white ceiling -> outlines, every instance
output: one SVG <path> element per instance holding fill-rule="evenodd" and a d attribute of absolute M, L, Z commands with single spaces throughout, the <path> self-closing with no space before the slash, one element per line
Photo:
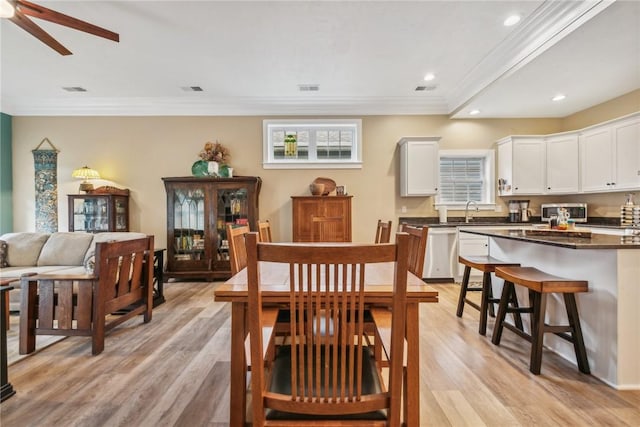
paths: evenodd
<path fill-rule="evenodd" d="M 464 119 L 473 107 L 482 110 L 478 117 L 563 117 L 640 88 L 640 1 L 347 1 L 59 1 L 33 0 L 44 6 L 120 33 L 120 44 L 46 22 L 36 22 L 74 53 L 63 57 L 6 19 L 0 22 L 0 110 L 11 115 L 288 115 L 315 114 L 352 115 L 389 114 L 445 114 Z M 504 18 L 516 12 L 524 18 L 514 27 L 502 26 Z M 299 92 L 298 84 L 319 84 L 319 92 Z M 61 88 L 72 86 L 87 88 L 87 92 L 69 93 Z M 184 86 L 201 86 L 204 92 L 184 92 Z M 568 95 L 564 102 L 550 102 L 558 92 Z M 422 81 L 427 71 L 437 74 L 432 82 Z M 414 91 L 419 85 L 435 85 L 434 90 Z"/>

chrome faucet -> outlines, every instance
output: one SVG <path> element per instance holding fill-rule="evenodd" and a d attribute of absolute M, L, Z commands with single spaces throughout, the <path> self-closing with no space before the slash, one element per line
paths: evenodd
<path fill-rule="evenodd" d="M 469 212 L 469 205 L 472 204 L 475 206 L 475 211 L 477 212 L 480 210 L 479 209 L 476 202 L 472 200 L 468 200 L 470 201 L 467 201 L 465 209 L 465 223 L 469 223 L 471 221 L 472 217 L 472 214 L 470 217 Z"/>

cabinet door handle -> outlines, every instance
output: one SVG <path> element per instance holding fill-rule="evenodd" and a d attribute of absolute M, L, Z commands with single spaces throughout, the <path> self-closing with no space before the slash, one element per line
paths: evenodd
<path fill-rule="evenodd" d="M 548 190 L 552 189 L 550 188 L 552 187 L 547 187 Z"/>

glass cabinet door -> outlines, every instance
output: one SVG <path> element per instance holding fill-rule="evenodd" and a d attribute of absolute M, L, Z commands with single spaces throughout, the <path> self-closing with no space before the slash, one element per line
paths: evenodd
<path fill-rule="evenodd" d="M 229 248 L 226 229 L 226 224 L 232 224 L 236 226 L 249 225 L 249 214 L 247 194 L 247 189 L 243 188 L 241 189 L 219 189 L 217 193 L 216 224 L 218 244 L 217 245 L 216 262 L 229 262 Z"/>
<path fill-rule="evenodd" d="M 126 200 L 123 198 L 116 198 L 114 202 L 115 206 L 115 227 L 116 231 L 128 231 L 128 216 Z"/>
<path fill-rule="evenodd" d="M 101 231 L 107 231 L 109 227 L 108 214 L 108 198 L 96 197 L 90 198 L 75 198 L 73 201 L 73 211 L 74 231 L 96 232 Z"/>
<path fill-rule="evenodd" d="M 175 188 L 173 196 L 173 221 L 174 227 L 173 234 L 173 242 L 167 242 L 173 245 L 174 249 L 173 253 L 174 261 L 186 265 L 201 264 L 206 267 L 209 258 L 206 253 L 206 249 L 210 246 L 211 242 L 207 242 L 207 229 L 205 219 L 205 194 L 203 188 L 188 189 L 190 188 Z"/>

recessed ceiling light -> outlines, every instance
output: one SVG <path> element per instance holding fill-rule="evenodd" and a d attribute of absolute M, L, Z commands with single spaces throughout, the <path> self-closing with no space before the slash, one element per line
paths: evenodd
<path fill-rule="evenodd" d="M 474 109 L 469 112 L 469 115 L 478 115 L 480 112 L 480 110 L 476 109 Z"/>
<path fill-rule="evenodd" d="M 565 99 L 567 97 L 563 94 L 558 94 L 552 98 L 552 101 L 560 101 Z"/>
<path fill-rule="evenodd" d="M 510 15 L 503 23 L 503 25 L 509 27 L 507 26 L 512 26 L 516 24 L 520 21 L 521 17 L 518 15 Z"/>
<path fill-rule="evenodd" d="M 435 75 L 432 73 L 428 73 L 424 76 L 424 80 L 426 81 L 430 81 L 435 79 Z"/>

